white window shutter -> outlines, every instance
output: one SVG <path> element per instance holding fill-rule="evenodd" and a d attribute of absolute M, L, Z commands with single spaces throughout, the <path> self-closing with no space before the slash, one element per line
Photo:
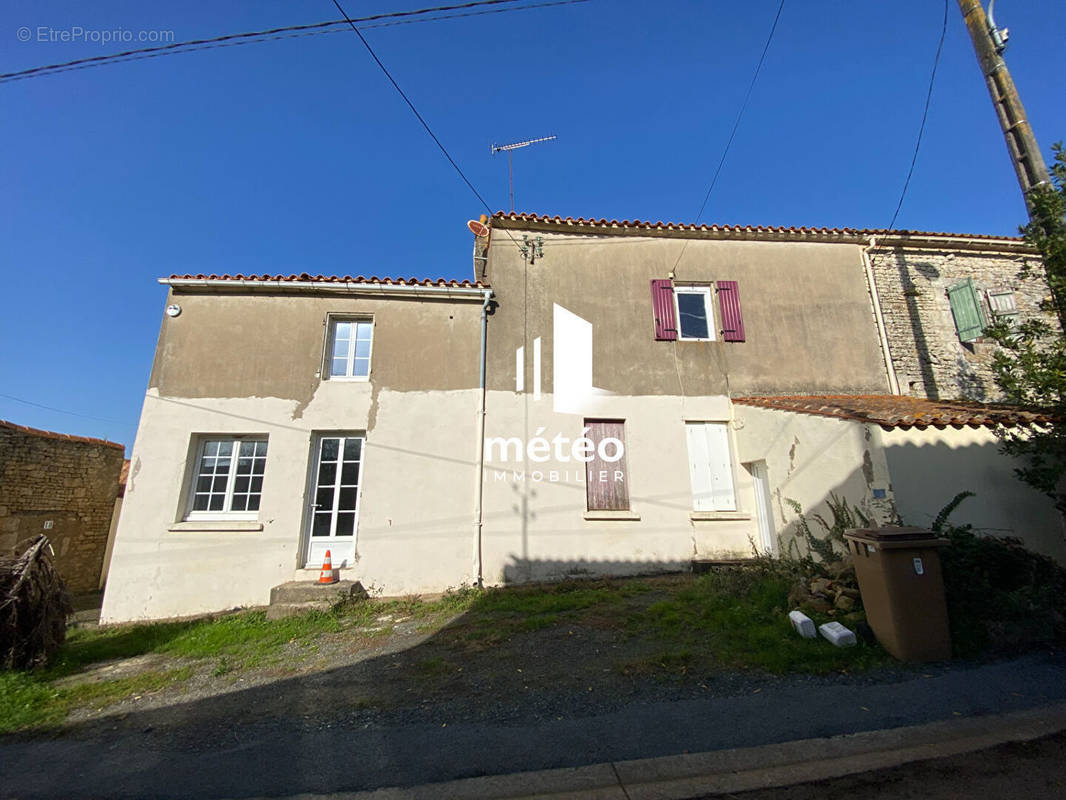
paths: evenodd
<path fill-rule="evenodd" d="M 687 423 L 686 430 L 695 511 L 736 511 L 736 504 L 727 423 Z"/>

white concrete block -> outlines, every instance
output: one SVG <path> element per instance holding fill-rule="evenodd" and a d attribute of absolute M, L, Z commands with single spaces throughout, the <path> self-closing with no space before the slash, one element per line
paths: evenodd
<path fill-rule="evenodd" d="M 837 647 L 841 647 L 852 646 L 856 644 L 856 638 L 854 633 L 838 622 L 834 621 L 821 625 L 818 629 L 821 635 Z"/>
<path fill-rule="evenodd" d="M 797 633 L 804 638 L 817 638 L 817 632 L 813 620 L 799 610 L 794 610 L 789 613 L 789 619 Z"/>

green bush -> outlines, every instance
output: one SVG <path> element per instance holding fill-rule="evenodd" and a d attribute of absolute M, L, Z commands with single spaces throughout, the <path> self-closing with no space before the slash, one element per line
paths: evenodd
<path fill-rule="evenodd" d="M 1014 652 L 1066 639 L 1066 570 L 1050 558 L 1027 550 L 1018 539 L 977 534 L 969 524 L 961 527 L 945 526 L 941 531 L 952 544 L 940 550 L 954 653 L 963 657 L 978 655 L 983 652 Z"/>

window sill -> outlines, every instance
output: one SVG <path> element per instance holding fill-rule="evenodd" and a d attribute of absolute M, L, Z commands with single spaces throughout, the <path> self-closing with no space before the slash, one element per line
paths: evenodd
<path fill-rule="evenodd" d="M 184 521 L 175 523 L 168 527 L 168 532 L 257 532 L 262 531 L 264 527 L 261 522 L 250 520 L 198 520 L 194 521 Z"/>
<path fill-rule="evenodd" d="M 692 511 L 689 516 L 692 521 L 736 520 L 751 520 L 753 516 L 749 513 L 736 511 Z"/>
<path fill-rule="evenodd" d="M 593 510 L 584 512 L 583 518 L 586 520 L 621 520 L 638 521 L 641 519 L 640 515 L 630 510 Z"/>
<path fill-rule="evenodd" d="M 336 382 L 365 383 L 370 381 L 369 376 L 328 376 L 323 380 L 330 382 Z"/>

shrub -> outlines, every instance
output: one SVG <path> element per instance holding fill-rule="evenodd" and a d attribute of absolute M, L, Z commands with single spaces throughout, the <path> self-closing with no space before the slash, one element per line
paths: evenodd
<path fill-rule="evenodd" d="M 973 656 L 983 652 L 1013 652 L 1066 639 L 1066 570 L 1050 558 L 1027 550 L 1018 539 L 977 534 L 970 525 L 945 527 L 942 531 L 951 544 L 940 551 L 954 652 L 958 656 Z"/>

